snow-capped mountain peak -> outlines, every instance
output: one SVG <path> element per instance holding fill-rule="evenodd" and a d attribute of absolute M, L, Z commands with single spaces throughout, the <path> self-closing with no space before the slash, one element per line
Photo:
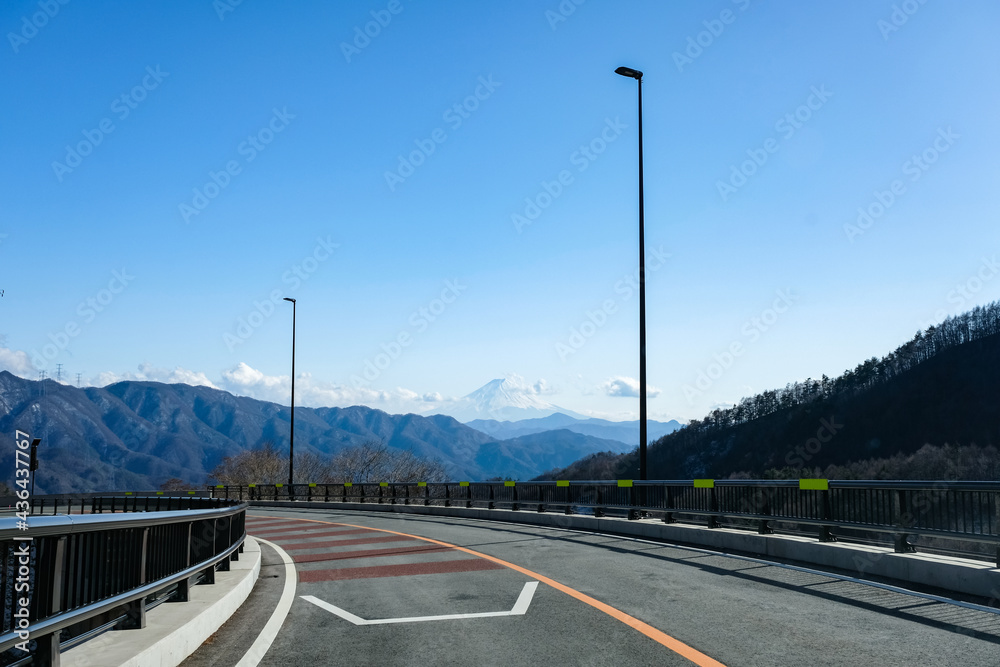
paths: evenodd
<path fill-rule="evenodd" d="M 494 379 L 466 396 L 434 409 L 434 412 L 450 415 L 463 423 L 477 419 L 491 419 L 501 421 L 513 421 L 524 419 L 545 417 L 557 413 L 562 413 L 578 418 L 582 416 L 553 404 L 541 398 L 534 387 L 526 385 L 517 375 L 499 379 Z"/>

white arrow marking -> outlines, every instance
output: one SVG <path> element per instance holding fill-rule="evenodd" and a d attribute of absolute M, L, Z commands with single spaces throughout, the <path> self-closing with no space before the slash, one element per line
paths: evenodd
<path fill-rule="evenodd" d="M 299 596 L 303 599 L 344 619 L 357 626 L 368 625 L 448 620 L 525 615 L 539 582 L 533 581 L 526 583 L 513 607 L 510 611 L 442 615 L 435 616 L 407 617 L 369 620 L 361 618 L 341 608 L 312 596 Z"/>

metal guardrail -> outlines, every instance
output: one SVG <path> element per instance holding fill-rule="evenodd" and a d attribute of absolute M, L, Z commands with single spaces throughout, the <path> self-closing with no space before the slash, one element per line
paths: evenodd
<path fill-rule="evenodd" d="M 106 629 L 144 628 L 147 610 L 160 603 L 187 601 L 191 585 L 214 583 L 216 570 L 227 571 L 244 546 L 246 502 L 199 497 L 165 498 L 151 495 L 147 511 L 144 496 L 79 495 L 59 498 L 82 513 L 29 515 L 26 530 L 18 528 L 16 518 L 0 518 L 0 591 L 4 595 L 5 609 L 0 625 L 0 665 L 50 665 L 59 663 L 59 653 Z M 31 656 L 18 649 L 30 638 Z M 40 509 L 44 496 L 32 499 Z M 158 497 L 160 512 L 154 509 Z"/>
<path fill-rule="evenodd" d="M 226 486 L 210 487 L 212 496 L 251 502 L 274 500 L 435 505 L 573 513 L 616 514 L 633 519 L 656 515 L 666 522 L 704 523 L 709 528 L 727 527 L 752 528 L 762 535 L 775 532 L 816 535 L 820 541 L 892 542 L 896 552 L 916 551 L 911 537 L 923 538 L 922 548 L 993 560 L 1000 568 L 1000 482 L 788 480 L 703 480 L 651 481 L 628 480 L 521 482 L 362 483 Z"/>
<path fill-rule="evenodd" d="M 185 510 L 192 509 L 209 509 L 222 506 L 229 506 L 218 499 L 213 499 L 209 490 L 179 492 L 185 495 L 172 495 L 172 492 L 127 492 L 115 496 L 88 494 L 53 494 L 42 496 L 32 496 L 29 501 L 29 515 L 83 514 L 88 513 Z M 19 499 L 15 496 L 0 496 L 0 517 L 6 512 L 13 513 Z"/>

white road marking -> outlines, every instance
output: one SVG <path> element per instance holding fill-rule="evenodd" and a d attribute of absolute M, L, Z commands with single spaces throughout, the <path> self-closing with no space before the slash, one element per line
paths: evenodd
<path fill-rule="evenodd" d="M 266 544 L 274 549 L 281 558 L 285 566 L 285 580 L 282 594 L 274 611 L 258 637 L 236 665 L 236 667 L 256 667 L 272 645 L 288 614 L 295 597 L 295 591 L 297 583 L 297 575 L 293 561 L 287 553 L 279 546 L 269 541 L 255 536 L 256 541 Z"/>
<path fill-rule="evenodd" d="M 532 581 L 525 584 L 513 608 L 509 611 L 458 614 L 416 617 L 407 617 L 384 619 L 363 619 L 339 607 L 312 596 L 306 595 L 301 598 L 346 620 L 357 626 L 368 625 L 466 619 L 525 615 L 539 583 L 538 581 Z"/>

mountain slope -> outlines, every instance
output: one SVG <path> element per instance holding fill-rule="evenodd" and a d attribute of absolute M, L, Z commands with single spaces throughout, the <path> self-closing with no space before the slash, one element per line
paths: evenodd
<path fill-rule="evenodd" d="M 602 440 L 564 429 L 527 435 L 511 439 L 484 444 L 480 449 L 476 460 L 482 468 L 497 471 L 495 476 L 516 479 L 530 479 L 543 471 L 567 465 L 574 459 L 567 459 L 566 452 L 577 452 L 576 456 L 587 456 L 600 452 L 624 452 L 622 443 L 612 440 Z"/>
<path fill-rule="evenodd" d="M 831 465 L 844 466 L 854 462 L 912 455 L 928 444 L 935 447 L 975 445 L 984 448 L 1000 446 L 1000 305 L 994 303 L 946 320 L 922 333 L 884 357 L 869 359 L 835 379 L 807 380 L 749 397 L 729 409 L 720 409 L 651 444 L 648 451 L 649 477 L 655 479 L 725 478 L 737 472 L 760 478 L 766 471 L 778 469 L 781 476 L 811 476 Z M 637 466 L 637 454 L 629 453 L 610 463 L 606 457 L 574 464 L 573 473 L 591 478 L 595 470 L 610 471 L 612 475 L 625 475 Z M 570 477 L 566 470 L 555 470 L 550 476 Z"/>
<path fill-rule="evenodd" d="M 0 445 L 12 452 L 15 428 L 42 439 L 36 493 L 52 493 L 123 489 L 151 489 L 174 477 L 199 485 L 223 458 L 270 441 L 287 450 L 290 408 L 201 386 L 147 382 L 122 382 L 103 388 L 80 389 L 48 380 L 37 383 L 0 371 Z M 332 454 L 340 448 L 380 438 L 391 448 L 411 451 L 419 457 L 439 459 L 454 478 L 477 480 L 512 471 L 526 479 L 553 465 L 564 465 L 587 453 L 609 447 L 604 441 L 588 436 L 573 438 L 543 436 L 527 442 L 497 442 L 496 438 L 466 426 L 448 416 L 392 415 L 362 406 L 343 408 L 295 408 L 296 453 Z M 13 467 L 7 475 L 12 482 Z"/>
<path fill-rule="evenodd" d="M 687 433 L 679 432 L 660 440 L 649 452 L 650 474 L 658 476 L 674 471 L 685 477 L 722 477 L 741 470 L 759 474 L 770 468 L 813 468 L 916 452 L 922 445 L 973 444 L 984 446 L 1000 444 L 1000 421 L 997 417 L 1000 400 L 1000 385 L 996 380 L 1000 367 L 1000 336 L 994 336 L 947 350 L 892 379 L 856 394 L 847 392 L 820 397 L 808 403 L 784 409 L 746 423 L 723 428 L 696 427 Z"/>
<path fill-rule="evenodd" d="M 639 446 L 639 421 L 617 422 L 594 418 L 579 420 L 559 412 L 548 417 L 515 421 L 473 420 L 465 424 L 499 439 L 506 439 L 558 429 L 566 429 L 574 432 L 607 440 L 613 440 L 624 444 L 630 448 Z M 654 440 L 681 428 L 681 424 L 675 420 L 664 422 L 647 420 L 647 438 Z"/>

